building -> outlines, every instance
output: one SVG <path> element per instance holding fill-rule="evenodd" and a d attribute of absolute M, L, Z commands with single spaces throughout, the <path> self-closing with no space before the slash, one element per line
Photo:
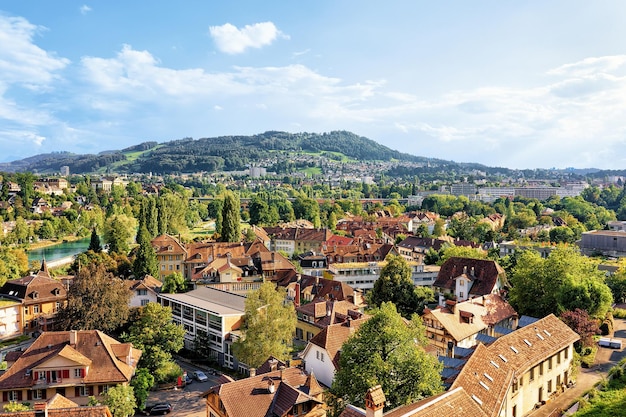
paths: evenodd
<path fill-rule="evenodd" d="M 298 317 L 298 321 L 296 325 L 296 338 L 302 341 L 308 341 L 324 329 L 330 325 L 343 323 L 349 320 L 355 320 L 365 317 L 359 307 L 346 300 L 327 300 L 321 300 L 312 302 L 296 307 L 296 312 Z"/>
<path fill-rule="evenodd" d="M 442 264 L 436 279 L 433 285 L 434 290 L 439 293 L 439 304 L 443 306 L 446 294 L 455 298 L 457 302 L 465 301 L 473 297 L 478 297 L 493 293 L 498 294 L 505 289 L 508 284 L 505 272 L 499 264 L 492 260 L 453 257 L 448 259 Z"/>
<path fill-rule="evenodd" d="M 312 251 L 319 251 L 323 242 L 327 241 L 332 236 L 332 232 L 328 229 L 314 229 L 298 227 L 292 227 L 286 228 L 278 226 L 276 227 L 265 227 L 264 230 L 271 237 L 270 246 L 270 250 L 275 251 L 281 251 L 290 256 L 296 253 L 302 253 Z"/>
<path fill-rule="evenodd" d="M 583 232 L 581 238 L 579 245 L 582 253 L 589 256 L 600 254 L 604 256 L 621 257 L 626 256 L 626 232 L 622 231 L 606 230 L 594 230 L 587 232 Z"/>
<path fill-rule="evenodd" d="M 341 348 L 343 344 L 370 316 L 354 320 L 348 320 L 342 323 L 329 325 L 310 340 L 305 348 L 300 354 L 306 371 L 315 374 L 319 382 L 330 388 L 332 384 L 335 373 L 339 366 L 339 357 Z"/>
<path fill-rule="evenodd" d="M 579 339 L 578 335 L 554 315 L 550 315 L 533 323 L 498 339 L 489 346 L 479 344 L 457 377 L 451 388 L 462 387 L 478 404 L 488 416 L 523 416 L 558 393 L 566 389 L 571 380 L 570 369 L 574 354 L 573 344 Z"/>
<path fill-rule="evenodd" d="M 329 265 L 328 270 L 324 272 L 324 278 L 340 282 L 348 285 L 357 290 L 366 291 L 372 289 L 375 281 L 379 278 L 381 271 L 387 263 L 385 260 L 380 262 L 363 262 L 341 263 L 334 263 Z M 414 261 L 409 261 L 408 264 L 412 272 L 412 278 L 414 285 L 423 286 L 430 286 L 434 283 L 440 267 L 420 264 Z"/>
<path fill-rule="evenodd" d="M 319 417 L 326 417 L 325 404 L 323 400 L 323 391 L 313 374 L 308 374 L 299 368 L 289 367 L 278 369 L 274 365 L 271 371 L 261 374 L 254 374 L 247 378 L 218 385 L 203 394 L 206 399 L 208 417 L 238 417 L 242 416 L 251 417 L 286 416 Z"/>
<path fill-rule="evenodd" d="M 43 332 L 0 377 L 0 390 L 2 394 L 2 403 L 13 401 L 31 401 L 44 400 L 56 394 L 60 394 L 81 405 L 86 405 L 90 396 L 100 397 L 111 387 L 121 384 L 127 385 L 134 374 L 141 352 L 128 343 L 121 343 L 98 330 L 82 331 L 73 330 L 58 332 Z"/>
<path fill-rule="evenodd" d="M 196 341 L 208 343 L 209 355 L 221 365 L 237 370 L 239 365 L 232 353 L 233 331 L 238 330 L 241 326 L 245 310 L 245 296 L 209 287 L 200 287 L 192 291 L 178 294 L 159 294 L 160 304 L 172 308 L 172 322 L 183 326 L 185 330 L 184 345 L 187 349 L 194 350 Z"/>
<path fill-rule="evenodd" d="M 4 298 L 19 301 L 22 307 L 19 319 L 21 333 L 37 335 L 41 331 L 52 330 L 56 316 L 60 308 L 65 305 L 67 298 L 67 291 L 62 282 L 51 277 L 44 259 L 38 272 L 18 279 L 7 281 L 0 289 L 0 293 Z M 11 323 L 6 324 L 11 328 L 15 325 Z"/>
<path fill-rule="evenodd" d="M 163 282 L 165 277 L 173 273 L 177 273 L 184 274 L 184 262 L 187 257 L 187 251 L 184 245 L 179 242 L 181 241 L 170 235 L 164 234 L 154 238 L 151 242 L 155 252 L 159 265 L 159 275 L 158 279 Z"/>
<path fill-rule="evenodd" d="M 132 293 L 129 305 L 132 307 L 139 307 L 147 305 L 150 302 L 156 302 L 158 301 L 157 297 L 163 284 L 155 278 L 147 274 L 142 280 L 125 280 L 124 282 Z"/>
<path fill-rule="evenodd" d="M 0 296 L 0 340 L 6 340 L 18 336 L 22 334 L 22 303 L 19 301 L 11 298 Z"/>
<path fill-rule="evenodd" d="M 512 332 L 518 325 L 518 315 L 511 305 L 504 300 L 500 295 L 494 294 L 484 296 L 458 303 L 449 300 L 445 307 L 425 311 L 422 317 L 430 347 L 439 355 L 451 357 L 455 356 L 454 352 L 457 347 L 466 348 L 474 347 L 479 341 L 479 335 L 495 337 Z"/>
<path fill-rule="evenodd" d="M 112 414 L 107 405 L 87 406 L 81 406 L 59 394 L 55 394 L 51 398 L 44 401 L 39 401 L 35 402 L 32 410 L 19 412 L 0 412 L 0 417 L 8 416 L 15 417 L 112 417 Z"/>

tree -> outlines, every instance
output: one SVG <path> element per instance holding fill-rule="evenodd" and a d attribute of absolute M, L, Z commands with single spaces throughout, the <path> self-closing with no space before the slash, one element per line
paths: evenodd
<path fill-rule="evenodd" d="M 597 262 L 580 254 L 578 250 L 570 247 L 557 247 L 547 258 L 543 259 L 538 252 L 530 250 L 522 252 L 516 259 L 511 278 L 510 301 L 513 306 L 519 313 L 537 317 L 543 317 L 551 313 L 559 315 L 564 311 L 579 308 L 586 310 L 591 317 L 604 317 L 612 302 L 612 295 L 610 289 L 604 282 L 604 275 L 597 267 Z"/>
<path fill-rule="evenodd" d="M 426 343 L 424 328 L 418 316 L 414 315 L 410 321 L 405 321 L 392 303 L 383 303 L 373 314 L 371 318 L 360 326 L 350 338 L 342 346 L 338 369 L 330 392 L 344 402 L 363 407 L 364 394 L 370 387 L 380 384 L 386 397 L 387 405 L 391 408 L 414 402 L 441 392 L 442 388 L 440 373 L 442 366 L 435 357 L 428 354 L 423 347 Z"/>
<path fill-rule="evenodd" d="M 17 279 L 25 275 L 28 271 L 29 266 L 28 263 L 28 258 L 24 250 L 20 249 L 10 249 L 4 246 L 0 246 L 0 287 L 8 280 Z"/>
<path fill-rule="evenodd" d="M 105 224 L 104 234 L 105 240 L 109 245 L 109 252 L 114 253 L 120 253 L 127 254 L 129 250 L 129 241 L 131 238 L 136 225 L 135 219 L 122 214 L 118 215 L 113 215 Z"/>
<path fill-rule="evenodd" d="M 117 386 L 110 388 L 104 396 L 104 402 L 108 407 L 114 417 L 126 417 L 134 414 L 136 405 L 136 400 L 134 394 L 133 387 L 124 385 L 117 385 Z"/>
<path fill-rule="evenodd" d="M 599 330 L 597 320 L 591 319 L 585 310 L 578 308 L 572 310 L 564 311 L 560 316 L 561 320 L 569 327 L 580 336 L 580 340 L 574 343 L 580 353 L 582 347 L 593 346 L 594 343 L 593 336 L 599 333 Z"/>
<path fill-rule="evenodd" d="M 144 224 L 140 229 L 137 235 L 137 242 L 139 245 L 137 249 L 135 259 L 133 263 L 133 272 L 136 279 L 140 279 L 147 274 L 158 278 L 159 270 L 159 266 L 156 254 L 150 240 L 150 236 L 148 230 Z"/>
<path fill-rule="evenodd" d="M 88 330 L 97 329 L 106 332 L 113 331 L 125 323 L 128 318 L 131 292 L 123 281 L 106 270 L 103 264 L 90 264 L 82 267 L 70 285 L 68 291 L 67 304 L 61 308 L 58 314 L 59 327 L 64 330 L 76 329 L 81 330 Z"/>
<path fill-rule="evenodd" d="M 129 328 L 129 334 L 124 337 L 125 341 L 130 342 L 143 352 L 139 363 L 140 367 L 145 368 L 153 375 L 158 382 L 164 382 L 162 370 L 167 368 L 167 364 L 172 362 L 172 354 L 183 348 L 185 331 L 182 326 L 171 321 L 172 312 L 170 307 L 164 307 L 157 303 L 150 302 L 140 310 L 139 316 Z"/>
<path fill-rule="evenodd" d="M 440 251 L 440 259 L 438 263 L 440 266 L 448 259 L 454 257 L 458 257 L 476 259 L 487 259 L 487 253 L 483 249 L 466 246 L 458 246 L 449 244 L 445 244 Z"/>
<path fill-rule="evenodd" d="M 185 279 L 182 274 L 176 272 L 173 273 L 168 275 L 164 277 L 162 286 L 161 291 L 164 293 L 170 293 L 170 294 L 182 292 L 186 291 L 186 284 Z"/>
<path fill-rule="evenodd" d="M 401 256 L 391 256 L 387 256 L 387 263 L 382 269 L 379 277 L 374 283 L 373 289 L 366 294 L 368 305 L 372 307 L 378 307 L 385 302 L 390 302 L 394 303 L 399 313 L 406 318 L 410 318 L 414 313 L 421 314 L 426 303 L 435 299 L 432 290 L 428 291 L 423 290 L 417 291 L 413 282 L 411 268 L 405 259 Z"/>
<path fill-rule="evenodd" d="M 272 282 L 265 282 L 257 290 L 249 292 L 245 302 L 245 314 L 242 329 L 243 337 L 233 344 L 233 352 L 238 359 L 251 367 L 257 367 L 266 361 L 269 356 L 273 356 L 281 360 L 287 360 L 290 356 L 293 336 L 297 320 L 293 304 L 285 302 L 286 290 L 281 287 L 277 288 Z"/>
<path fill-rule="evenodd" d="M 435 220 L 435 222 L 432 236 L 433 235 L 436 239 L 437 238 L 446 234 L 445 227 L 445 223 L 443 219 L 439 218 Z"/>
<path fill-rule="evenodd" d="M 221 240 L 225 242 L 238 242 L 241 240 L 240 221 L 240 205 L 239 200 L 236 195 L 228 190 L 225 195 L 222 213 L 222 225 Z"/>
<path fill-rule="evenodd" d="M 92 230 L 91 234 L 90 243 L 88 249 L 97 253 L 101 251 L 102 249 L 99 236 L 98 235 L 95 226 Z"/>
<path fill-rule="evenodd" d="M 136 371 L 135 375 L 129 384 L 133 387 L 135 397 L 137 404 L 137 408 L 140 410 L 144 410 L 146 405 L 146 401 L 148 397 L 149 392 L 155 382 L 154 377 L 150 373 L 148 369 L 144 368 L 140 368 Z"/>

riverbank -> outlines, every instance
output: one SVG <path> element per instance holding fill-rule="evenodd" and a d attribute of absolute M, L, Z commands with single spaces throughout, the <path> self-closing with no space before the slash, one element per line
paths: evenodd
<path fill-rule="evenodd" d="M 85 237 L 71 236 L 67 236 L 62 239 L 48 240 L 40 240 L 36 242 L 30 243 L 26 249 L 27 252 L 30 251 L 44 248 L 60 244 L 67 242 L 73 242 L 79 240 L 85 239 Z"/>

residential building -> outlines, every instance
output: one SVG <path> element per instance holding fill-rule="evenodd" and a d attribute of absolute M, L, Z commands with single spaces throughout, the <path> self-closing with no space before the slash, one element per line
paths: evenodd
<path fill-rule="evenodd" d="M 187 280 L 195 284 L 202 284 L 216 282 L 233 282 L 237 281 L 261 279 L 260 261 L 259 253 L 270 253 L 261 241 L 257 239 L 253 242 L 198 242 L 185 245 L 186 257 L 184 261 L 184 275 Z"/>
<path fill-rule="evenodd" d="M 172 308 L 172 321 L 183 326 L 185 330 L 184 345 L 187 349 L 194 350 L 196 341 L 207 343 L 211 357 L 221 365 L 234 369 L 239 365 L 232 353 L 233 331 L 238 330 L 241 326 L 245 310 L 245 296 L 209 287 L 200 287 L 189 292 L 176 294 L 159 294 L 160 304 Z"/>
<path fill-rule="evenodd" d="M 595 255 L 600 254 L 604 256 L 621 257 L 626 256 L 626 232 L 622 231 L 606 230 L 594 230 L 587 232 L 583 232 L 579 244 L 582 253 L 586 255 Z"/>
<path fill-rule="evenodd" d="M 203 395 L 206 399 L 208 417 L 238 417 L 242 416 L 251 417 L 286 416 L 319 417 L 326 417 L 325 404 L 323 400 L 323 391 L 313 374 L 308 374 L 299 368 L 289 367 L 277 370 L 275 365 L 270 372 L 259 374 L 254 374 L 247 378 L 221 384 L 213 387 Z"/>
<path fill-rule="evenodd" d="M 11 298 L 0 296 L 0 340 L 6 340 L 18 336 L 22 334 L 22 303 L 18 300 Z"/>
<path fill-rule="evenodd" d="M 385 260 L 380 262 L 366 262 L 336 263 L 330 264 L 328 268 L 324 273 L 325 278 L 343 283 L 348 285 L 355 289 L 365 292 L 373 288 L 375 282 L 379 277 L 381 271 L 387 263 Z M 414 261 L 409 261 L 408 264 L 411 269 L 412 277 L 414 285 L 423 286 L 430 286 L 434 283 L 440 267 L 420 264 Z"/>
<path fill-rule="evenodd" d="M 502 267 L 493 260 L 453 257 L 448 259 L 442 264 L 436 279 L 433 285 L 434 290 L 439 293 L 439 305 L 444 305 L 445 293 L 455 298 L 457 302 L 465 301 L 473 297 L 478 297 L 492 293 L 499 294 L 507 285 L 506 274 Z"/>
<path fill-rule="evenodd" d="M 0 289 L 0 294 L 6 298 L 21 302 L 21 312 L 19 320 L 21 333 L 37 335 L 41 331 L 52 330 L 59 309 L 66 304 L 67 296 L 67 291 L 62 282 L 51 277 L 44 259 L 38 272 L 18 279 L 7 281 Z M 12 322 L 9 327 L 15 326 Z"/>
<path fill-rule="evenodd" d="M 265 227 L 264 229 L 271 239 L 270 244 L 270 250 L 283 252 L 290 256 L 296 253 L 302 253 L 310 251 L 319 251 L 322 243 L 326 241 L 332 236 L 332 232 L 328 229 L 313 229 L 297 227 L 284 228 L 279 226 L 277 227 Z"/>
<path fill-rule="evenodd" d="M 574 354 L 573 344 L 579 339 L 578 335 L 553 314 L 498 339 L 489 346 L 479 344 L 457 377 L 451 388 L 462 387 L 478 404 L 488 416 L 523 416 L 568 387 L 571 379 L 570 369 Z"/>
<path fill-rule="evenodd" d="M 369 316 L 360 319 L 352 320 L 348 320 L 342 323 L 329 325 L 310 340 L 305 348 L 300 354 L 304 364 L 305 370 L 310 373 L 315 374 L 319 382 L 329 388 L 332 384 L 335 373 L 339 366 L 339 357 L 341 348 L 344 342 L 359 328 L 361 324 L 368 320 Z"/>
<path fill-rule="evenodd" d="M 157 277 L 160 281 L 164 281 L 165 276 L 176 273 L 184 274 L 184 262 L 187 257 L 187 251 L 184 245 L 179 242 L 181 241 L 170 235 L 164 234 L 154 238 L 151 242 L 156 254 L 159 265 L 159 277 Z"/>
<path fill-rule="evenodd" d="M 408 236 L 396 245 L 396 248 L 399 255 L 404 257 L 408 261 L 415 261 L 419 263 L 423 263 L 424 255 L 431 249 L 438 252 L 444 245 L 451 245 L 475 248 L 479 248 L 480 245 L 471 241 L 456 239 L 432 238 L 423 238 L 416 236 Z"/>
<path fill-rule="evenodd" d="M 91 395 L 99 398 L 111 387 L 121 384 L 127 385 L 134 374 L 141 352 L 128 343 L 121 343 L 98 330 L 80 331 L 73 330 L 58 332 L 43 332 L 0 377 L 0 392 L 2 392 L 2 403 L 13 401 L 31 401 L 44 400 L 56 394 L 60 394 L 81 405 L 86 405 Z"/>
<path fill-rule="evenodd" d="M 514 241 L 505 241 L 500 243 L 499 244 L 499 256 L 502 257 L 509 255 L 512 255 L 519 251 L 533 250 L 539 253 L 542 258 L 547 258 L 550 254 L 557 246 L 547 242 L 543 243 L 539 243 L 519 244 Z"/>
<path fill-rule="evenodd" d="M 298 317 L 298 321 L 296 325 L 296 338 L 302 341 L 308 341 L 324 329 L 330 325 L 343 323 L 349 320 L 355 320 L 365 317 L 359 307 L 346 300 L 326 300 L 320 299 L 320 300 L 312 302 L 296 307 L 296 312 Z"/>
<path fill-rule="evenodd" d="M 315 276 L 303 275 L 298 275 L 296 281 L 290 283 L 286 286 L 287 290 L 287 298 L 293 301 L 296 307 L 313 301 L 328 300 L 347 301 L 355 305 L 359 309 L 364 308 L 364 299 L 362 291 L 356 290 L 349 285 L 336 281 Z"/>
<path fill-rule="evenodd" d="M 495 337 L 512 332 L 518 325 L 518 315 L 511 305 L 498 294 L 489 294 L 462 302 L 448 301 L 445 307 L 440 307 L 432 310 L 426 309 L 422 317 L 430 347 L 439 355 L 454 357 L 454 352 L 457 347 L 466 348 L 474 347 L 479 341 L 481 335 Z"/>
<path fill-rule="evenodd" d="M 32 410 L 17 412 L 0 412 L 0 417 L 8 416 L 15 417 L 112 417 L 112 414 L 107 405 L 85 406 L 81 406 L 59 394 L 55 394 L 51 398 L 44 401 L 39 401 L 35 402 Z"/>
<path fill-rule="evenodd" d="M 609 230 L 614 231 L 622 231 L 626 232 L 626 221 L 609 221 L 608 224 Z"/>
<path fill-rule="evenodd" d="M 371 262 L 383 261 L 389 254 L 394 255 L 398 254 L 393 244 L 371 243 L 355 243 L 348 245 L 338 246 L 340 245 L 322 247 L 322 252 L 326 257 L 329 265 L 336 263 Z"/>
<path fill-rule="evenodd" d="M 313 276 L 322 276 L 324 271 L 327 266 L 327 261 L 326 257 L 322 254 L 313 252 L 306 252 L 298 256 L 300 266 L 302 270 L 302 274 Z"/>
<path fill-rule="evenodd" d="M 147 305 L 150 302 L 157 302 L 158 295 L 163 283 L 150 275 L 146 275 L 141 280 L 125 280 L 124 282 L 132 293 L 129 305 L 132 307 L 139 307 Z"/>

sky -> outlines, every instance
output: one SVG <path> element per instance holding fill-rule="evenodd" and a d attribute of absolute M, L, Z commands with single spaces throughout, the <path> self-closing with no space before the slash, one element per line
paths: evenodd
<path fill-rule="evenodd" d="M 43 153 L 62 151 L 92 153 L 123 148 L 144 142 L 235 135 L 251 135 L 271 130 L 319 133 L 345 129 L 397 150 L 420 156 L 518 169 L 569 168 L 626 169 L 626 2 L 621 0 L 554 0 L 408 1 L 333 0 L 303 1 L 111 0 L 1 0 L 0 5 L 0 163 Z"/>

